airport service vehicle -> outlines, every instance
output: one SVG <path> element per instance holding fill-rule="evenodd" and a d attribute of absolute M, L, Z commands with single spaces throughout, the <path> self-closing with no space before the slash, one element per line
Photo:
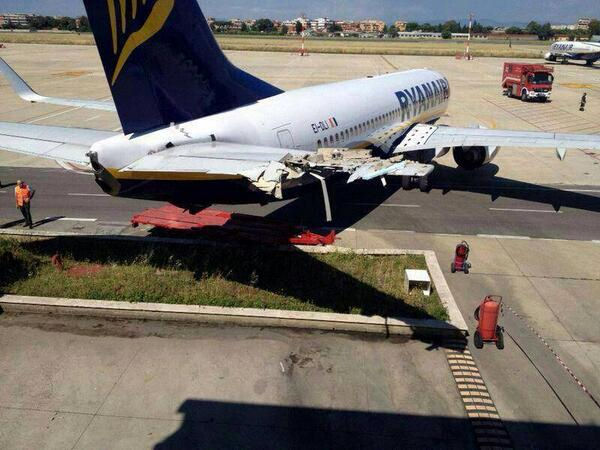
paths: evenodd
<path fill-rule="evenodd" d="M 568 62 L 568 60 L 586 61 L 586 65 L 590 66 L 600 59 L 600 42 L 586 41 L 588 42 L 574 41 L 554 42 L 550 47 L 549 52 L 546 53 L 544 58 L 548 61 L 556 62 L 554 61 Z"/>
<path fill-rule="evenodd" d="M 474 334 L 474 344 L 476 348 L 481 349 L 486 342 L 494 342 L 497 348 L 501 350 L 504 348 L 503 328 L 498 325 L 499 316 L 502 311 L 502 297 L 490 295 L 485 298 L 475 311 L 474 316 L 478 323 L 477 329 Z"/>
<path fill-rule="evenodd" d="M 327 183 L 360 183 L 397 176 L 408 189 L 418 183 L 423 190 L 429 190 L 428 176 L 436 169 L 433 160 L 451 151 L 458 166 L 471 171 L 492 161 L 502 145 L 555 148 L 560 159 L 564 159 L 567 148 L 600 150 L 600 136 L 437 126 L 436 122 L 446 113 L 452 90 L 446 76 L 432 70 L 421 69 L 284 91 L 234 66 L 221 51 L 196 0 L 84 1 L 114 102 L 88 101 L 46 97 L 36 93 L 2 60 L 0 69 L 23 99 L 34 102 L 117 111 L 124 132 L 0 122 L 0 148 L 57 160 L 67 168 L 90 170 L 101 189 L 114 196 L 165 201 L 194 212 L 213 204 L 265 203 L 300 196 L 309 185 L 322 188 L 326 217 L 330 219 Z"/>
<path fill-rule="evenodd" d="M 554 78 L 553 73 L 554 69 L 540 64 L 533 64 L 509 62 L 504 62 L 502 85 L 505 95 L 512 97 L 519 97 L 522 101 L 533 100 L 539 100 L 543 102 L 547 101 L 550 97 Z"/>
<path fill-rule="evenodd" d="M 461 271 L 468 275 L 471 265 L 468 261 L 470 251 L 470 247 L 466 241 L 462 241 L 461 243 L 456 246 L 454 259 L 451 264 L 451 273 L 454 273 L 458 271 Z"/>

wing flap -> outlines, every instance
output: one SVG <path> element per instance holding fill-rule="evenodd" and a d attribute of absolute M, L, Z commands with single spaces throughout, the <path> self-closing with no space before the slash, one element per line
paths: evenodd
<path fill-rule="evenodd" d="M 272 162 L 280 162 L 291 156 L 305 156 L 308 152 L 295 150 L 229 143 L 214 142 L 210 143 L 190 144 L 176 147 L 146 156 L 122 169 L 121 172 L 168 172 L 191 173 L 195 172 L 230 175 L 241 175 L 245 172 L 261 168 L 267 168 Z"/>

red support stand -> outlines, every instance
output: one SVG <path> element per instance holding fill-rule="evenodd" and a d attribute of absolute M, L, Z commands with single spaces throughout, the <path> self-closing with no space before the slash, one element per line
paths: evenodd
<path fill-rule="evenodd" d="M 331 231 L 328 235 L 317 234 L 296 226 L 260 217 L 211 209 L 205 209 L 196 214 L 191 214 L 187 211 L 171 205 L 163 207 L 147 210 L 134 216 L 131 220 L 132 226 L 150 225 L 160 229 L 193 232 L 212 238 L 243 240 L 254 242 L 277 244 L 310 245 L 332 245 L 337 237 L 335 231 Z"/>

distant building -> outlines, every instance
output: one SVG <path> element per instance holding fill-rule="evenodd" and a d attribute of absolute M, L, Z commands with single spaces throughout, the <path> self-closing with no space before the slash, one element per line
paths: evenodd
<path fill-rule="evenodd" d="M 296 25 L 299 21 L 300 23 L 303 31 L 310 29 L 310 21 L 303 17 L 301 17 L 291 20 L 287 20 L 282 23 L 282 26 L 286 26 L 288 29 L 288 34 L 296 34 Z"/>
<path fill-rule="evenodd" d="M 32 15 L 28 14 L 0 14 L 0 26 L 8 25 L 12 25 L 16 27 L 27 27 L 29 26 Z"/>
<path fill-rule="evenodd" d="M 592 20 L 591 18 L 581 18 L 577 21 L 576 28 L 576 29 L 585 31 L 589 30 L 589 27 Z"/>
<path fill-rule="evenodd" d="M 338 21 L 337 24 L 342 28 L 342 32 L 345 33 L 359 33 L 361 30 L 359 22 L 355 21 Z"/>
<path fill-rule="evenodd" d="M 397 34 L 400 39 L 442 39 L 442 33 L 430 32 L 416 31 L 408 32 L 404 31 Z"/>
<path fill-rule="evenodd" d="M 551 29 L 554 30 L 575 30 L 577 29 L 577 25 L 573 24 L 558 24 L 554 25 L 551 25 Z"/>
<path fill-rule="evenodd" d="M 398 32 L 405 32 L 406 30 L 407 22 L 398 20 L 394 24 L 394 26 Z"/>
<path fill-rule="evenodd" d="M 360 30 L 364 33 L 383 33 L 385 29 L 386 25 L 384 21 L 378 20 L 365 20 L 359 22 Z"/>
<path fill-rule="evenodd" d="M 314 19 L 309 22 L 310 29 L 311 29 L 316 32 L 321 33 L 326 32 L 329 28 L 330 26 L 334 24 L 334 21 L 329 19 L 330 18 L 317 18 L 319 19 Z"/>

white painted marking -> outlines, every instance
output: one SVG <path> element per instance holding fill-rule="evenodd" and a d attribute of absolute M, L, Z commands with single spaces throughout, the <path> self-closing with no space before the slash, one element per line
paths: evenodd
<path fill-rule="evenodd" d="M 61 221 L 65 221 L 82 222 L 95 222 L 99 219 L 93 218 L 76 218 L 62 217 L 55 220 Z M 48 217 L 44 220 L 51 220 L 53 219 L 52 217 Z"/>
<path fill-rule="evenodd" d="M 122 131 L 122 127 L 119 127 L 112 130 L 114 132 L 120 132 Z"/>
<path fill-rule="evenodd" d="M 24 123 L 31 124 L 55 117 L 74 111 L 81 109 L 81 107 L 77 107 L 75 108 L 70 108 L 66 110 L 51 114 L 35 119 L 26 122 Z"/>
<path fill-rule="evenodd" d="M 600 244 L 600 240 L 593 240 L 592 243 L 596 244 Z"/>
<path fill-rule="evenodd" d="M 531 237 L 523 236 L 500 235 L 498 235 L 478 234 L 477 236 L 480 237 L 484 238 L 505 239 L 528 240 L 531 240 Z"/>
<path fill-rule="evenodd" d="M 593 193 L 600 193 L 600 190 L 590 189 L 567 189 L 564 191 L 569 192 L 576 192 Z"/>
<path fill-rule="evenodd" d="M 88 122 L 98 118 L 102 116 L 100 115 L 96 115 L 94 116 L 93 116 L 89 118 L 84 120 L 84 122 Z"/>
<path fill-rule="evenodd" d="M 419 208 L 422 206 L 420 205 L 403 204 L 399 204 L 381 203 L 382 204 L 374 203 L 350 203 L 350 205 L 361 206 L 377 206 L 388 207 L 409 208 Z"/>
<path fill-rule="evenodd" d="M 283 364 L 280 360 L 280 366 L 283 374 L 284 372 L 285 374 L 285 369 Z"/>
<path fill-rule="evenodd" d="M 546 210 L 524 209 L 520 209 L 500 208 L 489 208 L 490 211 L 512 212 L 523 212 L 544 213 L 549 213 L 560 214 L 564 213 L 562 211 Z"/>
<path fill-rule="evenodd" d="M 68 196 L 83 197 L 110 197 L 110 195 L 109 194 L 91 193 L 93 194 L 79 193 L 68 193 Z"/>

